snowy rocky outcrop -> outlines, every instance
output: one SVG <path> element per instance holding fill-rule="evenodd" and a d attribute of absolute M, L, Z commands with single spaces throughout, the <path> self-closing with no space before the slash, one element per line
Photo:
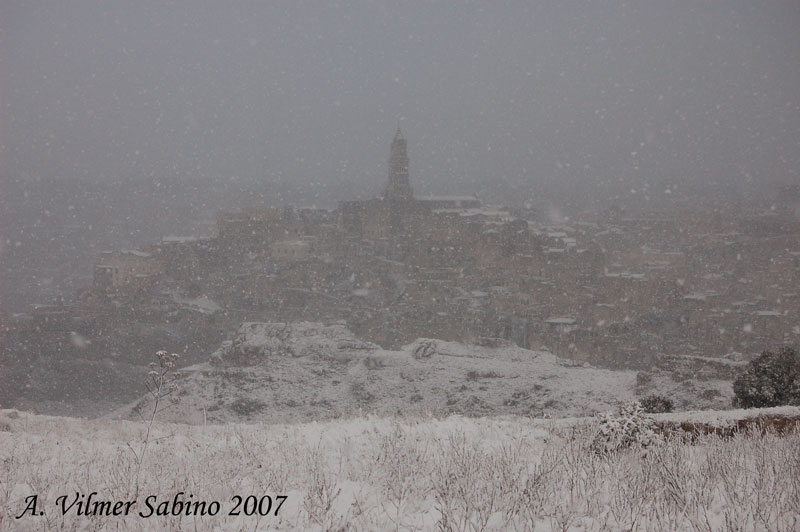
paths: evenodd
<path fill-rule="evenodd" d="M 497 342 L 497 347 L 463 344 L 434 339 L 419 339 L 395 352 L 358 339 L 342 323 L 252 323 L 243 323 L 234 339 L 223 343 L 207 363 L 183 368 L 178 403 L 163 412 L 163 420 L 193 423 L 216 423 L 242 421 L 285 422 L 321 420 L 372 413 L 380 415 L 443 415 L 454 413 L 475 416 L 510 414 L 559 417 L 588 415 L 614 409 L 618 401 L 632 401 L 641 390 L 637 389 L 637 374 L 632 371 L 612 371 L 566 360 L 544 351 L 532 351 Z M 714 392 L 714 403 L 703 403 L 699 395 L 705 388 L 698 387 L 696 393 L 683 394 L 687 401 L 678 407 L 730 405 L 730 393 Z M 133 406 L 148 411 L 148 397 L 116 413 L 134 419 Z M 725 383 L 707 382 L 701 385 L 724 390 Z M 646 385 L 657 389 L 658 375 Z"/>
<path fill-rule="evenodd" d="M 241 325 L 234 340 L 226 342 L 212 356 L 212 364 L 219 366 L 250 366 L 264 363 L 269 359 L 275 357 L 331 357 L 336 358 L 338 354 L 351 351 L 373 352 L 381 348 L 377 345 L 358 339 L 342 324 L 327 325 L 307 322 L 289 323 L 269 323 L 248 322 Z"/>
<path fill-rule="evenodd" d="M 415 344 L 412 350 L 413 357 L 416 359 L 422 359 L 429 358 L 437 352 L 436 340 L 426 339 L 419 339 Z"/>

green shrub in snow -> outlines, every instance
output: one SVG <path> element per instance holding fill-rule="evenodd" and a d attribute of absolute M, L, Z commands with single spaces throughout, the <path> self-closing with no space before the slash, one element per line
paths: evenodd
<path fill-rule="evenodd" d="M 800 405 L 800 354 L 796 349 L 787 346 L 775 351 L 765 351 L 750 363 L 745 371 L 734 381 L 733 386 L 735 396 L 733 405 L 745 408 L 752 408 L 769 407 L 785 405 Z"/>

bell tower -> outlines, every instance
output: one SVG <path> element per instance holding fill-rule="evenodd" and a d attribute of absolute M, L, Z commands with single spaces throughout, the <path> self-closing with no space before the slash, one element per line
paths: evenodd
<path fill-rule="evenodd" d="M 409 159 L 407 153 L 407 143 L 398 125 L 396 133 L 392 142 L 388 166 L 388 182 L 385 193 L 385 199 L 389 201 L 408 201 L 413 199 L 413 192 L 410 185 L 409 178 Z"/>

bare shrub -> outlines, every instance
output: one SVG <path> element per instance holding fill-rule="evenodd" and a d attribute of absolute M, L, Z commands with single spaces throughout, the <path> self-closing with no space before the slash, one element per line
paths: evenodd
<path fill-rule="evenodd" d="M 377 358 L 373 356 L 367 356 L 364 360 L 364 364 L 366 368 L 372 370 L 376 370 L 381 368 L 385 365 L 384 361 Z"/>
<path fill-rule="evenodd" d="M 503 375 L 497 373 L 493 371 L 488 371 L 482 372 L 471 370 L 467 372 L 466 377 L 468 381 L 475 381 L 482 378 L 503 378 Z"/>
<path fill-rule="evenodd" d="M 350 390 L 354 398 L 360 403 L 369 403 L 374 401 L 375 397 L 373 393 L 366 389 L 366 385 L 362 382 L 353 382 L 350 387 Z"/>
<path fill-rule="evenodd" d="M 138 454 L 129 444 L 129 448 L 134 455 L 137 463 L 134 484 L 134 496 L 139 494 L 139 481 L 141 468 L 150 439 L 151 431 L 157 415 L 170 405 L 163 404 L 166 399 L 170 399 L 172 403 L 177 402 L 178 381 L 181 377 L 181 373 L 175 370 L 175 363 L 179 356 L 175 353 L 169 354 L 165 351 L 161 350 L 155 353 L 157 361 L 149 364 L 150 369 L 145 384 L 150 398 L 151 408 L 146 417 L 142 411 L 145 407 L 141 401 L 134 410 L 145 425 L 146 431 Z"/>
<path fill-rule="evenodd" d="M 245 397 L 241 397 L 234 400 L 230 405 L 231 410 L 238 415 L 245 416 L 256 414 L 267 408 L 267 405 L 261 401 L 254 399 Z"/>
<path fill-rule="evenodd" d="M 647 416 L 640 402 L 634 402 L 620 405 L 618 414 L 604 413 L 599 415 L 600 427 L 590 446 L 597 454 L 606 454 L 616 452 L 633 446 L 646 447 L 654 443 L 656 436 L 653 420 Z"/>

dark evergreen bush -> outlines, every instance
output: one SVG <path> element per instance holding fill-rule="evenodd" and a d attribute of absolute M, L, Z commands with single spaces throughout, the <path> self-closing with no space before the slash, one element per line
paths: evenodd
<path fill-rule="evenodd" d="M 768 407 L 786 405 L 800 405 L 800 354 L 793 347 L 784 347 L 775 352 L 765 351 L 750 363 L 745 371 L 734 381 L 733 386 L 735 395 L 734 406 L 749 408 Z"/>
<path fill-rule="evenodd" d="M 643 409 L 646 413 L 668 413 L 673 411 L 674 405 L 670 399 L 661 395 L 652 394 L 641 399 L 640 402 Z"/>

